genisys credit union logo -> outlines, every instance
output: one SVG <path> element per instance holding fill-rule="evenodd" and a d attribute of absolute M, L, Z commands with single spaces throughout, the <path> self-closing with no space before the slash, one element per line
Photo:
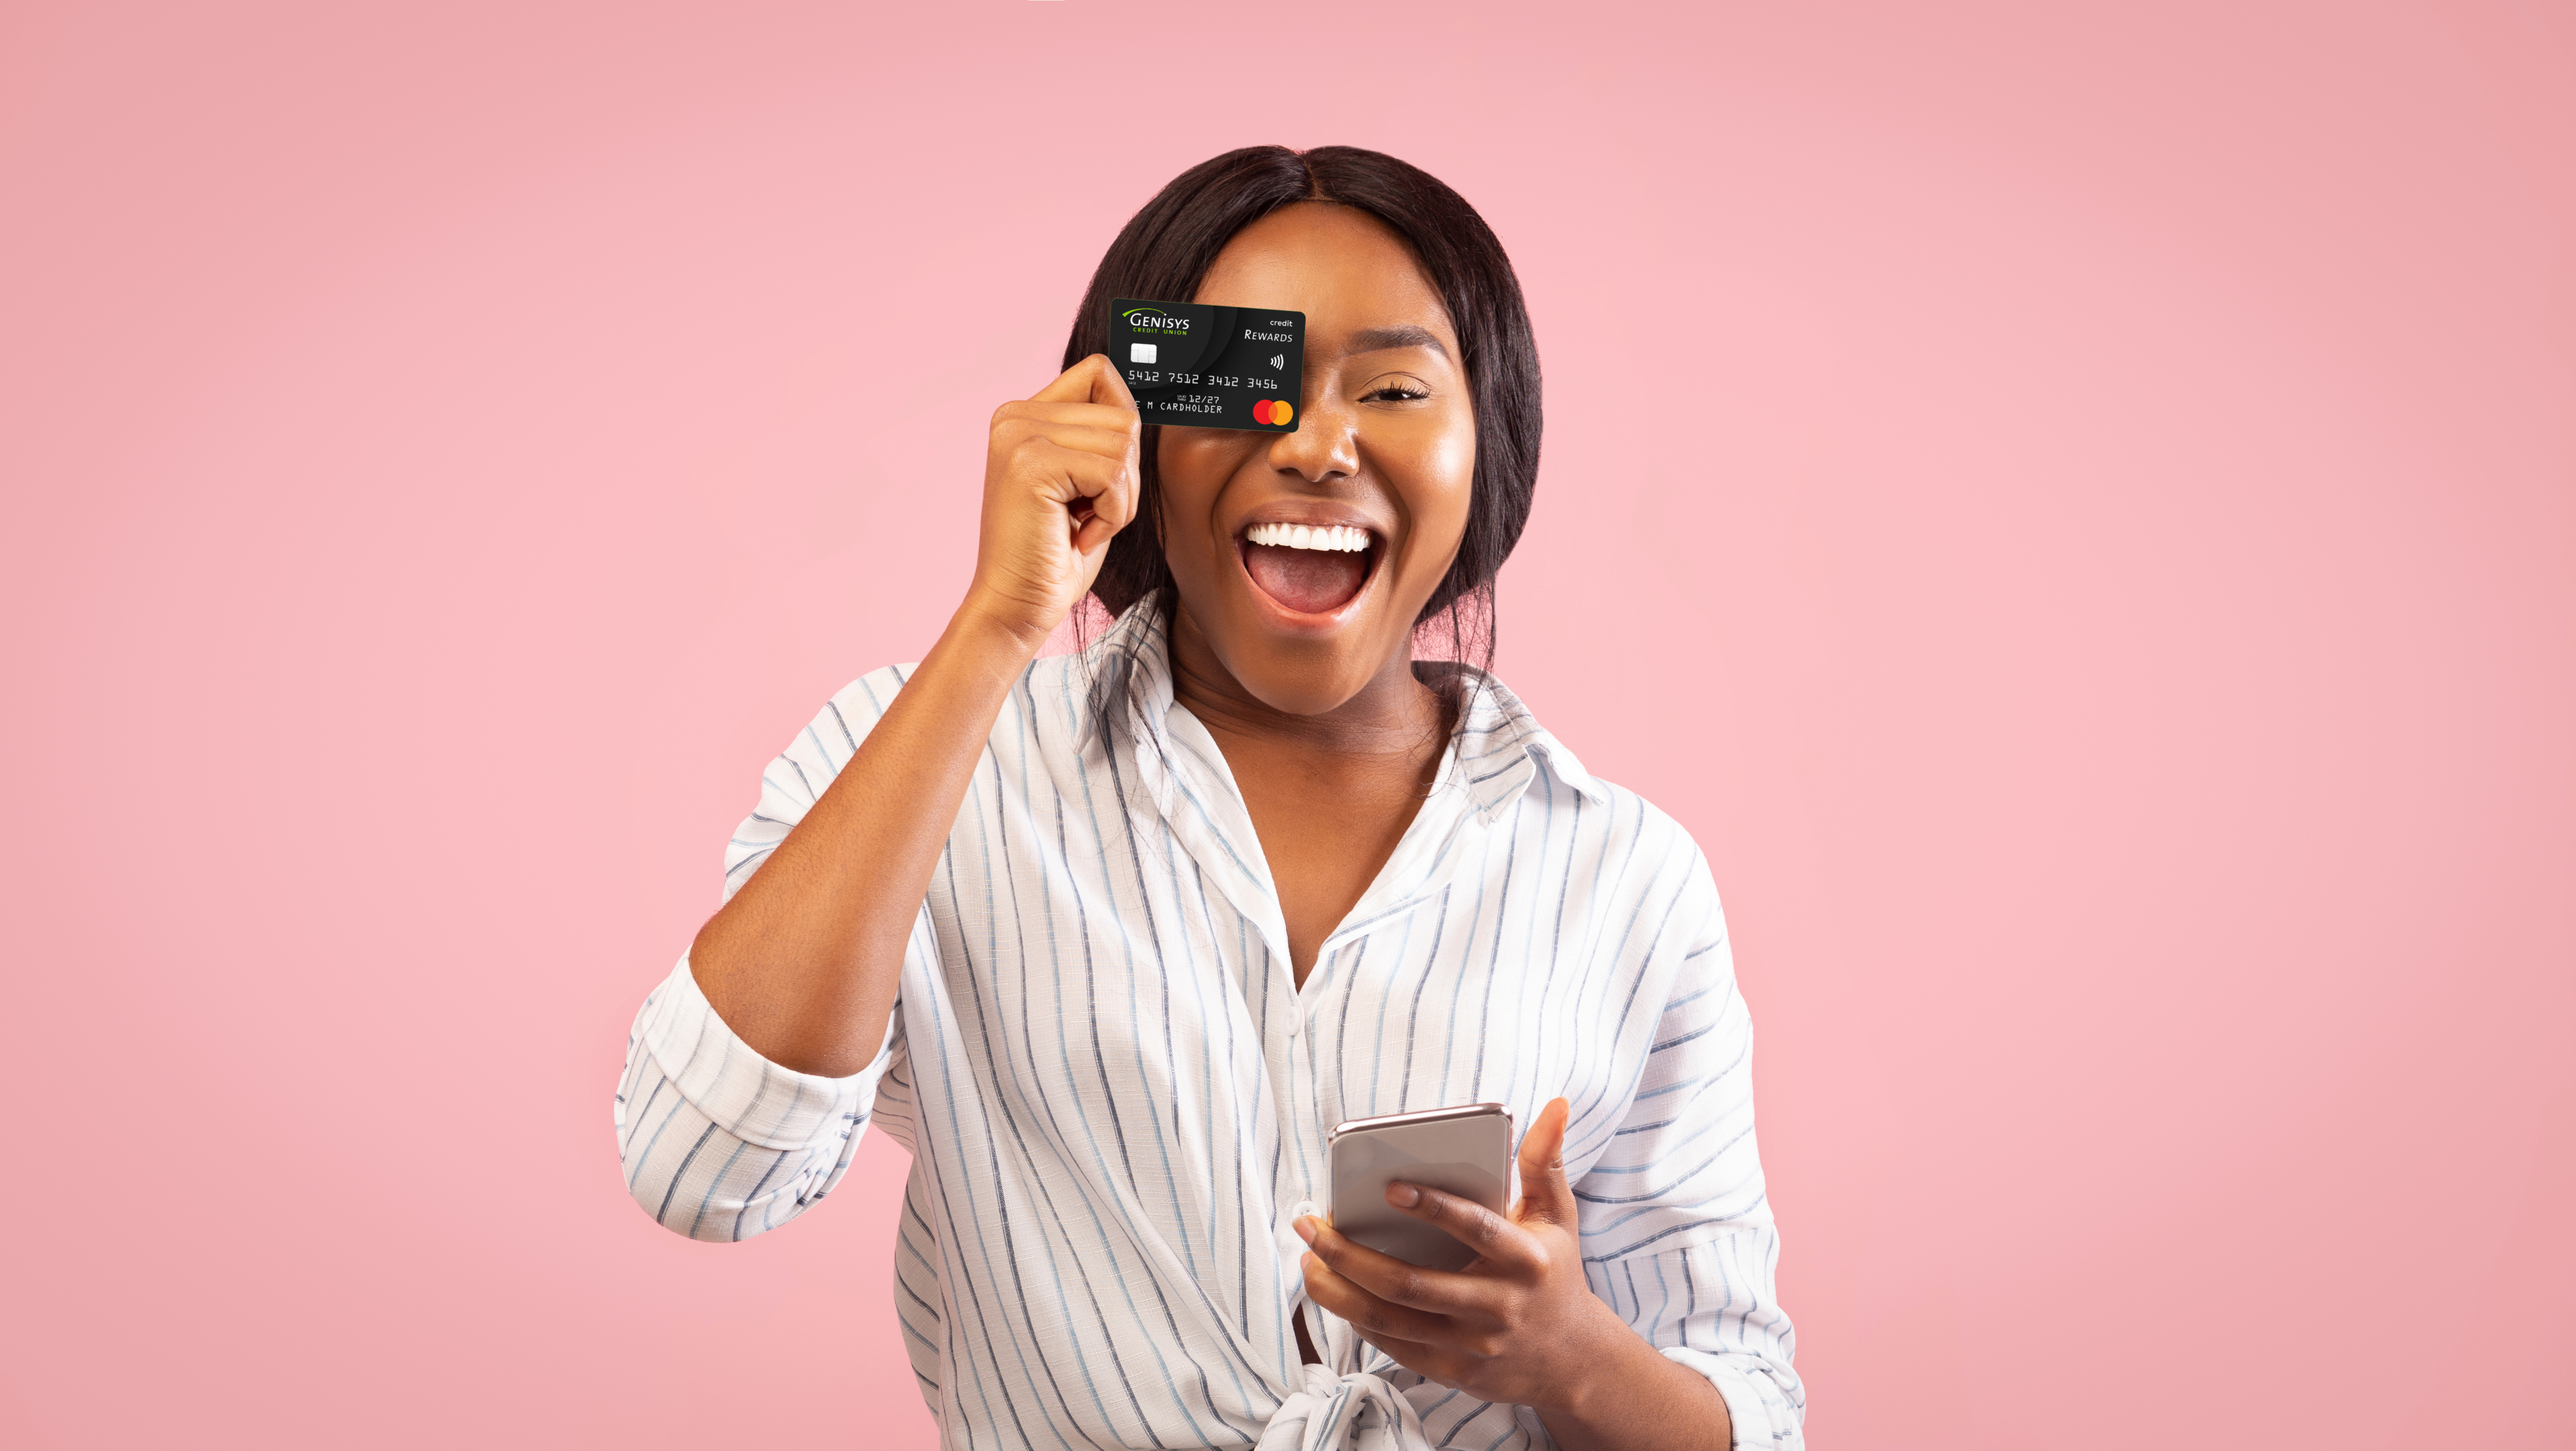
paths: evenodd
<path fill-rule="evenodd" d="M 1134 331 L 1167 336 L 1187 336 L 1190 330 L 1189 321 L 1153 306 L 1138 306 L 1123 310 L 1118 316 Z"/>

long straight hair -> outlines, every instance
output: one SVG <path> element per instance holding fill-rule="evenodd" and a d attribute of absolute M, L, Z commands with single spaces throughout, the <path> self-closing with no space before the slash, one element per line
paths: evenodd
<path fill-rule="evenodd" d="M 1233 150 L 1191 168 L 1169 183 L 1130 220 L 1110 246 L 1092 277 L 1067 341 L 1063 367 L 1110 348 L 1112 298 L 1191 301 L 1226 244 L 1243 229 L 1283 206 L 1304 201 L 1334 202 L 1369 213 L 1404 239 L 1444 302 L 1463 352 L 1475 422 L 1477 447 L 1466 526 L 1455 559 L 1415 621 L 1417 646 L 1436 646 L 1449 658 L 1490 670 L 1495 646 L 1494 579 L 1528 520 L 1535 488 L 1542 426 L 1540 367 L 1522 295 L 1507 255 L 1480 215 L 1456 192 L 1421 169 L 1379 152 L 1339 145 L 1300 152 L 1278 145 Z M 1111 619 L 1154 596 L 1168 612 L 1175 587 L 1165 554 L 1157 460 L 1159 425 L 1146 425 L 1141 443 L 1139 519 L 1113 538 L 1091 593 Z"/>

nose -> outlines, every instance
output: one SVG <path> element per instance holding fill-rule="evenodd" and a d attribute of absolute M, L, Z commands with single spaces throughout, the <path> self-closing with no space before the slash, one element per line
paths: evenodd
<path fill-rule="evenodd" d="M 1309 484 L 1324 484 L 1351 477 L 1359 470 L 1356 439 L 1358 415 L 1346 402 L 1327 395 L 1311 383 L 1301 404 L 1294 431 L 1273 436 L 1267 455 L 1273 468 L 1297 474 Z"/>

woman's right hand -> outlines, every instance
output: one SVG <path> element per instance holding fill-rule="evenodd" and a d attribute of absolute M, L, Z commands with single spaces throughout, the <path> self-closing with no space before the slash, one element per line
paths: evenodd
<path fill-rule="evenodd" d="M 1110 539 L 1135 516 L 1142 421 L 1122 377 L 1105 355 L 1085 357 L 1028 400 L 1003 403 L 992 417 L 976 570 L 969 602 L 1036 648 L 1089 589 L 1102 565 Z"/>

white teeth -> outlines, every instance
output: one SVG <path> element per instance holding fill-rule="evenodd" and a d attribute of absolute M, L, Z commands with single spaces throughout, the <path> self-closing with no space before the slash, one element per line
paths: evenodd
<path fill-rule="evenodd" d="M 1313 526 L 1278 523 L 1254 525 L 1246 534 L 1248 542 L 1259 545 L 1334 552 L 1365 552 L 1369 543 L 1368 531 L 1347 526 Z"/>

